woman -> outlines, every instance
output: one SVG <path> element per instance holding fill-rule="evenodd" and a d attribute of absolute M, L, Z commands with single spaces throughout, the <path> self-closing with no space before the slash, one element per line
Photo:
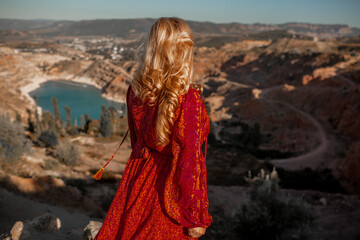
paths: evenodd
<path fill-rule="evenodd" d="M 202 92 L 202 86 L 191 82 L 193 70 L 193 34 L 186 22 L 178 18 L 160 18 L 152 27 L 148 38 L 145 55 L 140 61 L 140 65 L 127 91 L 127 106 L 132 152 L 126 166 L 117 192 L 113 200 L 103 224 L 95 239 L 137 239 L 197 239 L 205 233 L 206 228 L 210 226 L 212 219 L 208 211 L 207 182 L 207 175 L 205 161 L 201 148 L 207 138 L 210 128 L 210 123 L 208 115 L 200 96 Z"/>

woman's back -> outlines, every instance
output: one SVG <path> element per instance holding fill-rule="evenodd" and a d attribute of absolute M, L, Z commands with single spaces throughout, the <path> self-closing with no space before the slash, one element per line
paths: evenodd
<path fill-rule="evenodd" d="M 206 110 L 200 96 L 203 88 L 198 88 L 191 82 L 193 62 L 193 40 L 192 33 L 189 27 L 183 20 L 176 18 L 161 18 L 152 26 L 147 44 L 146 53 L 127 92 L 128 121 L 130 132 L 132 151 L 124 171 L 119 187 L 106 216 L 103 225 L 95 239 L 196 239 L 204 233 L 205 228 L 210 226 L 212 219 L 208 211 L 207 182 L 207 175 L 205 159 L 201 148 L 206 139 L 210 129 L 210 121 Z M 189 233 L 193 233 L 193 238 L 189 238 Z"/>
<path fill-rule="evenodd" d="M 102 228 L 95 239 L 195 239 L 187 237 L 186 228 L 195 227 L 207 227 L 212 223 L 212 218 L 208 212 L 207 186 L 206 182 L 207 178 L 205 160 L 201 150 L 201 146 L 209 132 L 210 122 L 204 105 L 197 91 L 190 88 L 187 94 L 181 97 L 181 105 L 178 109 L 171 142 L 164 148 L 155 147 L 152 128 L 153 120 L 156 116 L 156 106 L 151 107 L 141 104 L 129 87 L 127 98 L 128 118 L 131 140 L 133 150 L 127 164 L 116 195 L 110 207 Z"/>

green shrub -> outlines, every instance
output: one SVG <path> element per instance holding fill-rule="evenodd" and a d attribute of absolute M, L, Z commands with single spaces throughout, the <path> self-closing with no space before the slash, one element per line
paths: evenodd
<path fill-rule="evenodd" d="M 108 137 L 112 135 L 113 133 L 113 128 L 112 115 L 110 109 L 106 109 L 106 108 L 103 104 L 102 106 L 102 112 L 100 118 L 100 128 L 99 130 L 102 136 L 104 137 Z"/>
<path fill-rule="evenodd" d="M 56 132 L 50 130 L 46 130 L 41 133 L 41 134 L 38 138 L 38 142 L 40 146 L 43 145 L 46 147 L 53 147 L 57 145 L 58 143 L 58 136 Z"/>
<path fill-rule="evenodd" d="M 44 160 L 44 164 L 42 166 L 43 169 L 48 170 L 53 170 L 58 168 L 59 166 L 59 162 L 56 160 L 49 158 L 45 159 Z"/>
<path fill-rule="evenodd" d="M 48 130 L 53 131 L 57 131 L 55 118 L 54 117 L 50 111 L 44 110 L 42 111 L 41 120 L 41 128 L 43 131 Z"/>
<path fill-rule="evenodd" d="M 60 142 L 56 147 L 54 153 L 54 155 L 60 162 L 66 164 L 64 165 L 72 166 L 77 165 L 79 157 L 80 157 L 80 152 L 78 148 L 68 141 L 63 141 L 65 142 Z"/>
<path fill-rule="evenodd" d="M 301 235 L 301 239 L 306 239 L 311 224 L 314 218 L 308 205 L 303 199 L 296 197 L 292 197 L 280 194 L 278 191 L 279 187 L 277 180 L 260 180 L 252 183 L 252 189 L 250 197 L 250 202 L 242 207 L 242 211 L 235 216 L 235 227 L 240 239 L 267 239 L 274 240 L 285 239 L 289 232 L 296 232 L 297 235 Z"/>
<path fill-rule="evenodd" d="M 73 126 L 68 127 L 67 130 L 67 131 L 70 135 L 75 136 L 79 134 L 79 131 L 77 126 L 71 125 Z"/>
<path fill-rule="evenodd" d="M 69 127 L 72 125 L 71 122 L 71 111 L 70 107 L 66 106 L 64 106 L 66 114 L 66 126 Z"/>
<path fill-rule="evenodd" d="M 25 137 L 24 132 L 24 127 L 20 123 L 16 122 L 12 122 L 8 116 L 0 115 L 0 160 L 5 162 L 9 162 L 19 160 L 21 156 L 25 153 L 31 153 L 32 148 L 32 144 L 30 140 Z"/>

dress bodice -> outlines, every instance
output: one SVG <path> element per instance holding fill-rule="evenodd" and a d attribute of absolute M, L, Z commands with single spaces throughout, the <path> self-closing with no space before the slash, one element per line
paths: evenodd
<path fill-rule="evenodd" d="M 169 144 L 165 146 L 156 146 L 155 129 L 155 124 L 157 113 L 157 107 L 143 105 L 140 100 L 136 97 L 130 85 L 127 96 L 128 118 L 130 132 L 132 151 L 129 161 L 136 159 L 149 159 L 151 155 L 157 161 L 166 161 L 167 169 L 162 175 L 166 176 L 165 183 L 163 188 L 162 201 L 167 214 L 179 224 L 186 227 L 208 227 L 213 220 L 208 211 L 207 180 L 206 161 L 201 148 L 209 133 L 210 127 L 210 121 L 204 104 L 200 97 L 200 93 L 191 87 L 186 94 L 181 96 L 179 107 L 176 111 L 174 124 L 172 128 L 171 140 Z"/>
<path fill-rule="evenodd" d="M 200 94 L 193 88 L 189 88 L 189 90 L 185 95 L 181 95 L 178 109 L 175 113 L 174 124 L 170 138 L 172 139 L 167 146 L 156 146 L 156 137 L 155 128 L 158 106 L 150 106 L 142 104 L 141 100 L 136 97 L 130 84 L 128 91 L 127 102 L 127 108 L 128 116 L 130 115 L 132 122 L 128 124 L 133 125 L 131 130 L 133 131 L 131 139 L 133 152 L 132 158 L 141 158 L 145 152 L 155 150 L 162 154 L 171 156 L 173 154 L 172 149 L 173 141 L 177 141 L 182 146 L 186 144 L 185 135 L 183 131 L 184 127 L 184 116 L 180 116 L 181 111 L 189 111 L 190 114 L 195 111 L 196 105 L 189 102 L 194 101 L 193 96 L 200 98 Z M 201 111 L 203 117 L 200 121 L 201 135 L 201 143 L 203 143 L 209 132 L 210 124 L 208 116 L 204 105 L 201 100 L 202 106 L 196 111 Z M 193 119 L 191 123 L 189 122 L 185 124 L 196 124 L 197 119 Z M 188 100 L 186 107 L 182 106 L 185 100 Z"/>

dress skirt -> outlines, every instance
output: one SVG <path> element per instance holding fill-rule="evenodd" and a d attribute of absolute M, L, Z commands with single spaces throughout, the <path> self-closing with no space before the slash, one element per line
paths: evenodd
<path fill-rule="evenodd" d="M 198 239 L 187 236 L 187 229 L 176 222 L 168 216 L 164 208 L 163 197 L 163 191 L 166 178 L 170 170 L 169 157 L 156 151 L 151 151 L 147 158 L 139 159 L 129 159 L 124 171 L 118 190 L 112 202 L 105 220 L 101 229 L 94 240 L 109 240 L 114 239 L 123 240 L 150 239 L 154 240 L 159 239 L 169 240 L 194 239 Z"/>

